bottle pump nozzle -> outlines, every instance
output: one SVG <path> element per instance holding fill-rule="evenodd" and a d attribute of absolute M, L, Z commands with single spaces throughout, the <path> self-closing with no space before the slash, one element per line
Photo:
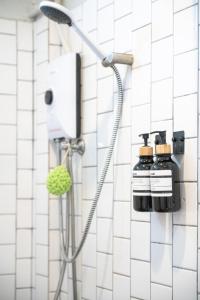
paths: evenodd
<path fill-rule="evenodd" d="M 149 146 L 148 145 L 149 133 L 143 133 L 145 134 L 140 134 L 139 137 L 142 137 L 144 140 L 144 144 L 141 148 L 140 146 L 139 152 L 139 155 L 142 156 L 152 156 L 153 154 L 153 148 Z"/>
<path fill-rule="evenodd" d="M 166 131 L 154 131 L 149 134 L 152 134 L 158 133 L 158 135 L 156 135 L 155 140 L 155 144 L 157 145 L 166 144 Z"/>
<path fill-rule="evenodd" d="M 149 145 L 148 144 L 149 134 L 147 133 L 143 133 L 145 134 L 140 134 L 139 137 L 141 137 L 141 135 L 144 140 L 144 145 L 145 147 Z"/>

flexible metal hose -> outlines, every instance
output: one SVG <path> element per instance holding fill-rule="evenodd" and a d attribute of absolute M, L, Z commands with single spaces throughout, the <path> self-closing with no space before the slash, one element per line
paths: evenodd
<path fill-rule="evenodd" d="M 73 257 L 68 257 L 68 256 L 65 250 L 64 244 L 62 244 L 62 253 L 64 260 L 68 263 L 73 263 L 79 254 L 84 244 L 88 234 L 96 208 L 101 192 L 109 166 L 113 152 L 114 147 L 117 135 L 119 125 L 121 114 L 123 102 L 123 90 L 122 81 L 119 73 L 117 67 L 114 65 L 110 67 L 113 69 L 113 70 L 116 77 L 118 90 L 118 99 L 115 112 L 112 135 L 110 143 L 107 156 L 104 165 L 97 188 L 96 192 L 87 221 L 81 240 L 75 252 L 72 256 Z M 63 228 L 60 228 L 61 231 L 63 231 Z"/>
<path fill-rule="evenodd" d="M 54 298 L 54 300 L 58 299 L 60 293 L 65 272 L 67 263 L 73 263 L 76 259 L 80 252 L 86 240 L 92 221 L 101 192 L 109 166 L 113 152 L 118 130 L 121 114 L 123 102 L 123 88 L 121 78 L 117 68 L 114 64 L 111 68 L 112 68 L 116 77 L 118 90 L 118 98 L 115 113 L 113 127 L 112 135 L 107 155 L 97 188 L 96 192 L 88 218 L 83 235 L 79 244 L 75 252 L 72 252 L 72 257 L 70 258 L 68 257 L 69 247 L 69 223 L 66 229 L 66 245 L 64 239 L 63 216 L 62 201 L 59 201 L 59 220 L 61 239 L 61 247 L 63 258 L 63 263 L 61 269 L 59 280 L 56 292 Z M 73 176 L 72 165 L 70 171 L 72 178 L 73 182 Z M 69 222 L 69 209 L 66 217 L 68 220 L 65 221 Z M 77 296 L 77 289 L 74 294 Z M 75 284 L 72 285 L 75 287 Z M 72 193 L 73 195 L 73 190 Z"/>

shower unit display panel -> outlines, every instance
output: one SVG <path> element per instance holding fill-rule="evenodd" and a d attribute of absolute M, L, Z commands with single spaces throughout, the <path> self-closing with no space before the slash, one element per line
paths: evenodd
<path fill-rule="evenodd" d="M 77 139 L 80 135 L 80 70 L 81 66 L 79 54 L 71 52 L 59 57 L 50 63 L 48 69 L 48 88 L 45 94 L 45 101 L 47 108 L 47 119 L 48 135 L 50 140 L 61 138 L 72 139 Z"/>

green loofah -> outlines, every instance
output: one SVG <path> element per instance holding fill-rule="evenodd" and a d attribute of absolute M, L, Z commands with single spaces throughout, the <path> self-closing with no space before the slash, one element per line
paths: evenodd
<path fill-rule="evenodd" d="M 52 170 L 50 172 L 47 179 L 47 186 L 48 192 L 54 195 L 58 196 L 62 195 L 70 190 L 72 183 L 72 181 L 68 171 L 67 170 L 63 165 L 59 165 Z"/>

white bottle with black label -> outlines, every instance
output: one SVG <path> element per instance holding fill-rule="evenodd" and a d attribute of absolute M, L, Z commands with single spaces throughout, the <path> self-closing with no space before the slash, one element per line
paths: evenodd
<path fill-rule="evenodd" d="M 153 148 L 147 145 L 148 137 L 149 139 L 149 134 L 142 134 L 138 136 L 142 136 L 144 140 L 144 146 L 142 146 L 139 150 L 139 162 L 135 165 L 133 169 L 132 180 L 133 204 L 134 209 L 137 211 L 151 211 L 152 207 L 151 195 L 150 184 L 150 169 L 154 161 L 153 160 Z"/>
<path fill-rule="evenodd" d="M 171 146 L 168 144 L 166 144 L 166 131 L 155 131 L 154 133 L 159 133 L 156 137 L 156 159 L 154 163 L 151 168 L 150 174 L 151 188 L 152 203 L 153 209 L 158 212 L 171 212 L 176 211 L 180 209 L 180 189 L 178 181 L 179 181 L 179 171 L 178 167 L 171 157 Z"/>

